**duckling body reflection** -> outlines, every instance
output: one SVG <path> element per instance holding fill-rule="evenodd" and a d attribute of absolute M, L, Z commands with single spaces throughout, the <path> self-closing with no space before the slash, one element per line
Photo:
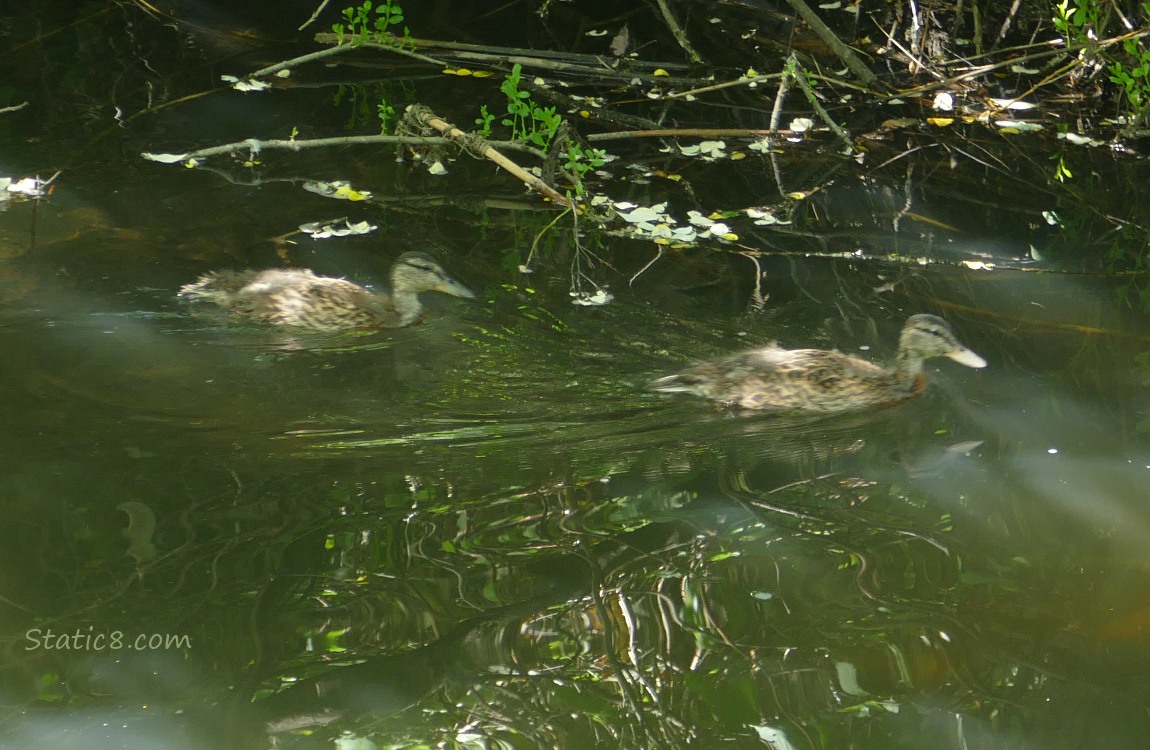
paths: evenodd
<path fill-rule="evenodd" d="M 420 252 L 407 252 L 400 256 L 391 268 L 391 293 L 376 293 L 346 279 L 318 276 L 308 269 L 272 269 L 260 271 L 225 271 L 206 274 L 193 283 L 182 287 L 177 295 L 187 300 L 205 300 L 227 310 L 237 317 L 260 324 L 291 327 L 327 332 L 375 328 L 397 328 L 409 325 L 419 319 L 422 309 L 418 296 L 421 292 L 436 291 L 463 298 L 474 298 L 474 293 L 449 276 L 434 258 Z"/>
<path fill-rule="evenodd" d="M 922 365 L 926 359 L 943 356 L 973 368 L 986 367 L 985 360 L 961 344 L 945 321 L 933 315 L 919 314 L 909 318 L 903 328 L 894 365 L 888 368 L 836 351 L 809 349 L 788 350 L 773 345 L 694 365 L 677 374 L 658 379 L 650 385 L 656 391 L 689 393 L 745 409 L 780 410 L 819 413 L 835 413 L 890 405 L 918 396 L 926 385 Z"/>

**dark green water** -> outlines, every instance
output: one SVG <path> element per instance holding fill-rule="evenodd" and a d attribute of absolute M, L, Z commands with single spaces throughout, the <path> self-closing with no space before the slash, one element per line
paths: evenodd
<path fill-rule="evenodd" d="M 143 162 L 137 153 L 280 135 L 297 124 L 338 133 L 347 112 L 329 108 L 333 86 L 301 87 L 262 101 L 226 89 L 117 127 L 109 109 L 20 77 L 17 95 L 36 110 L 4 121 L 2 177 L 67 165 L 50 198 L 0 204 L 0 509 L 0 748 L 267 747 L 274 728 L 283 747 L 330 747 L 343 731 L 377 747 L 1141 748 L 1149 738 L 1150 453 L 1146 318 L 1120 302 L 1121 279 L 1059 273 L 784 256 L 764 259 L 766 306 L 750 312 L 751 261 L 710 248 L 671 252 L 629 285 L 657 251 L 651 243 L 606 237 L 589 272 L 617 296 L 604 308 L 572 306 L 570 238 L 551 240 L 530 276 L 514 270 L 552 214 L 491 168 L 459 162 L 448 179 L 428 177 L 371 150 L 268 156 L 248 179 Z M 979 372 L 937 359 L 924 397 L 878 413 L 814 419 L 733 413 L 692 399 L 647 393 L 641 385 L 691 361 L 774 340 L 890 358 L 901 321 L 913 311 L 942 314 L 991 365 Z M 198 316 L 175 299 L 175 289 L 209 269 L 292 265 L 379 283 L 397 254 L 427 248 L 478 295 L 474 301 L 432 296 L 422 324 L 392 333 L 322 338 L 245 329 Z M 273 241 L 302 223 L 346 214 L 382 227 L 366 239 Z M 299 189 L 301 179 L 350 179 L 380 200 L 340 205 Z M 967 216 L 962 244 L 1018 255 L 1020 237 Z M 924 236 L 906 229 L 872 241 L 920 247 Z M 514 209 L 458 202 L 497 195 Z"/>

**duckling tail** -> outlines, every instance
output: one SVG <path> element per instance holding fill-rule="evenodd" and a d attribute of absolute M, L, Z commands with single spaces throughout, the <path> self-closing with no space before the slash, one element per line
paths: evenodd
<path fill-rule="evenodd" d="M 247 281 L 248 274 L 232 271 L 208 272 L 200 277 L 194 282 L 183 286 L 178 290 L 178 296 L 183 299 L 190 300 L 203 299 L 222 304 L 243 287 Z"/>
<path fill-rule="evenodd" d="M 670 393 L 699 393 L 703 382 L 700 378 L 689 373 L 679 373 L 655 379 L 647 386 L 654 391 Z"/>

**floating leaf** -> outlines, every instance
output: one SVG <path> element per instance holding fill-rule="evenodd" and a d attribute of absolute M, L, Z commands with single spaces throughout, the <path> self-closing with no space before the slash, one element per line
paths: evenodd
<path fill-rule="evenodd" d="M 261 91 L 269 89 L 271 85 L 266 82 L 253 79 L 248 79 L 242 80 L 236 77 L 228 75 L 221 75 L 220 79 L 227 83 L 230 83 L 232 88 L 242 92 Z"/>
<path fill-rule="evenodd" d="M 372 198 L 372 193 L 365 191 L 358 191 L 352 188 L 347 181 L 339 181 L 323 182 L 313 181 L 302 184 L 305 190 L 327 197 L 353 201 L 362 201 Z"/>
<path fill-rule="evenodd" d="M 327 238 L 354 235 L 362 235 L 375 231 L 378 227 L 366 221 L 362 221 L 352 224 L 346 219 L 324 222 L 313 222 L 300 225 L 298 229 L 315 239 L 323 239 Z"/>
<path fill-rule="evenodd" d="M 187 154 L 150 153 L 146 151 L 140 155 L 145 159 L 161 163 L 175 163 L 184 161 L 187 157 Z"/>
<path fill-rule="evenodd" d="M 1010 99 L 991 98 L 990 101 L 993 105 L 1001 109 L 1013 110 L 1018 111 L 1033 109 L 1039 105 L 1032 103 Z"/>
<path fill-rule="evenodd" d="M 600 306 L 608 304 L 614 296 L 602 289 L 599 289 L 592 294 L 580 291 L 574 291 L 570 292 L 573 304 L 585 306 Z"/>
<path fill-rule="evenodd" d="M 1006 132 L 1034 132 L 1044 130 L 1042 124 L 1022 121 L 1006 120 L 1000 120 L 995 122 L 996 126 L 1002 129 Z"/>
<path fill-rule="evenodd" d="M 768 225 L 777 223 L 778 219 L 768 210 L 754 207 L 744 208 L 744 213 L 753 220 L 756 225 Z"/>
<path fill-rule="evenodd" d="M 1059 133 L 1057 137 L 1062 138 L 1075 145 L 1087 145 L 1096 146 L 1101 145 L 1101 142 L 1087 136 L 1080 135 L 1080 134 L 1066 132 L 1068 133 Z"/>
<path fill-rule="evenodd" d="M 0 190 L 7 193 L 29 197 L 38 197 L 43 195 L 43 190 L 44 184 L 39 179 L 31 177 L 27 177 L 14 182 L 11 178 L 0 178 Z M 0 200 L 7 196 L 0 195 Z"/>
<path fill-rule="evenodd" d="M 715 222 L 711 219 L 704 215 L 698 211 L 692 210 L 688 212 L 688 221 L 695 226 L 704 227 L 709 227 L 713 226 Z"/>
<path fill-rule="evenodd" d="M 620 213 L 619 216 L 626 221 L 631 223 L 650 222 L 657 221 L 664 215 L 649 207 L 639 207 L 628 213 Z"/>
<path fill-rule="evenodd" d="M 726 144 L 722 141 L 704 141 L 699 144 L 700 151 L 706 155 L 715 158 L 719 158 L 725 155 Z"/>

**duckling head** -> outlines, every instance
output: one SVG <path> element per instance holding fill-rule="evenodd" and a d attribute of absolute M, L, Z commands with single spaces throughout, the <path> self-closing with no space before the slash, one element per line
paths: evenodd
<path fill-rule="evenodd" d="M 972 368 L 984 368 L 988 362 L 959 342 L 950 327 L 943 319 L 927 314 L 918 314 L 909 318 L 903 328 L 900 337 L 900 353 L 904 352 L 908 358 L 919 360 L 942 356 Z"/>
<path fill-rule="evenodd" d="M 426 291 L 436 291 L 463 298 L 474 298 L 474 293 L 447 274 L 438 262 L 422 252 L 406 252 L 398 258 L 391 272 L 392 294 L 418 293 Z"/>

